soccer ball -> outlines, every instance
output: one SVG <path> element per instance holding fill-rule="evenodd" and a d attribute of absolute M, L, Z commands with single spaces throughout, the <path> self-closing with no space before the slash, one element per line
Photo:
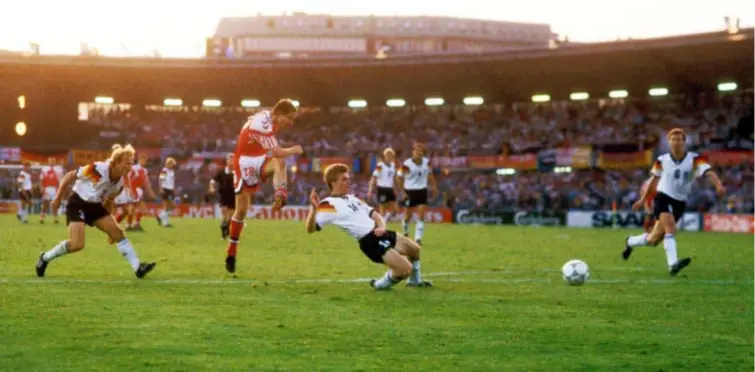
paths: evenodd
<path fill-rule="evenodd" d="M 573 259 L 564 264 L 562 268 L 562 274 L 564 279 L 571 285 L 580 285 L 584 283 L 590 276 L 589 272 L 589 268 L 587 264 L 582 261 L 577 259 Z"/>

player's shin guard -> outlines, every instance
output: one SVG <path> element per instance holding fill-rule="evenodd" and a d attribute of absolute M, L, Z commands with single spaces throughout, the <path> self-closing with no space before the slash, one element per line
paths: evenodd
<path fill-rule="evenodd" d="M 71 243 L 67 240 L 61 242 L 53 248 L 42 255 L 42 259 L 46 262 L 49 262 L 56 258 L 64 255 L 68 253 L 69 244 Z"/>
<path fill-rule="evenodd" d="M 644 234 L 634 236 L 630 236 L 627 241 L 627 245 L 631 247 L 644 246 L 648 244 L 648 239 L 647 241 L 648 233 L 642 233 Z"/>
<path fill-rule="evenodd" d="M 674 234 L 666 234 L 664 238 L 664 248 L 666 252 L 667 259 L 667 263 L 670 269 L 678 261 L 677 256 L 677 248 Z"/>
<path fill-rule="evenodd" d="M 417 241 L 422 239 L 423 238 L 424 230 L 424 221 L 420 220 L 416 222 L 415 229 L 415 235 L 414 240 Z"/>
<path fill-rule="evenodd" d="M 230 233 L 229 242 L 227 250 L 227 256 L 232 257 L 236 257 L 239 238 L 244 226 L 244 221 L 238 221 L 233 217 L 230 222 Z"/>
<path fill-rule="evenodd" d="M 132 268 L 134 272 L 138 271 L 140 266 L 140 262 L 136 253 L 131 243 L 127 238 L 124 238 L 118 242 L 117 241 L 117 246 L 118 250 L 126 259 Z"/>
<path fill-rule="evenodd" d="M 391 270 L 388 270 L 383 277 L 372 282 L 372 286 L 376 289 L 387 289 L 400 282 L 402 280 L 393 278 Z"/>
<path fill-rule="evenodd" d="M 417 260 L 412 262 L 412 271 L 408 281 L 409 284 L 417 284 L 421 283 L 420 264 L 420 262 L 421 261 Z"/>

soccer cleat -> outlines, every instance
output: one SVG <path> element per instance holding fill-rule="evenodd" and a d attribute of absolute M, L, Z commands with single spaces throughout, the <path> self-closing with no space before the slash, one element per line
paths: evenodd
<path fill-rule="evenodd" d="M 670 275 L 672 276 L 676 276 L 682 269 L 686 267 L 691 263 L 692 259 L 688 257 L 678 261 L 673 265 L 672 266 L 670 270 Z"/>
<path fill-rule="evenodd" d="M 369 283 L 372 288 L 375 288 L 374 283 L 375 285 L 376 279 L 371 279 Z"/>
<path fill-rule="evenodd" d="M 623 252 L 622 251 L 622 256 L 624 260 L 628 260 L 630 257 L 633 251 L 633 248 L 628 244 L 629 237 L 627 237 L 625 241 L 625 248 Z"/>
<path fill-rule="evenodd" d="M 138 225 L 134 226 L 133 230 L 136 231 L 141 232 L 145 232 L 145 231 L 141 225 Z"/>
<path fill-rule="evenodd" d="M 230 273 L 235 273 L 236 267 L 236 257 L 232 256 L 227 256 L 225 263 L 226 265 L 226 270 Z"/>
<path fill-rule="evenodd" d="M 143 278 L 151 271 L 155 268 L 156 264 L 155 262 L 150 262 L 152 263 L 140 263 L 140 265 L 135 274 L 139 279 Z"/>
<path fill-rule="evenodd" d="M 422 243 L 421 239 L 417 239 L 416 242 L 417 244 L 421 246 L 422 244 Z"/>
<path fill-rule="evenodd" d="M 426 288 L 433 287 L 435 286 L 429 281 L 422 281 L 417 283 L 407 282 L 406 287 Z"/>
<path fill-rule="evenodd" d="M 284 188 L 279 188 L 275 193 L 275 197 L 274 199 L 272 208 L 272 212 L 276 212 L 281 210 L 281 209 L 287 205 L 287 190 Z"/>
<path fill-rule="evenodd" d="M 48 262 L 43 259 L 44 253 L 45 252 L 41 253 L 38 260 L 36 264 L 36 273 L 38 277 L 44 277 L 47 266 L 49 262 Z"/>

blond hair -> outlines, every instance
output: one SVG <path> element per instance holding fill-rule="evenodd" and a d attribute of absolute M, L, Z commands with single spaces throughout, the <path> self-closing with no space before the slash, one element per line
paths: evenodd
<path fill-rule="evenodd" d="M 330 165 L 326 167 L 323 173 L 323 179 L 327 186 L 329 191 L 332 191 L 332 185 L 338 178 L 342 174 L 347 173 L 351 170 L 348 166 L 342 163 L 336 163 Z"/>
<path fill-rule="evenodd" d="M 109 160 L 112 163 L 119 163 L 125 158 L 129 157 L 133 159 L 135 152 L 135 150 L 132 145 L 128 144 L 122 147 L 120 144 L 114 144 L 112 147 L 112 151 Z"/>
<path fill-rule="evenodd" d="M 176 164 L 176 160 L 172 157 L 167 157 L 165 161 L 165 166 L 170 166 L 172 164 L 174 167 Z"/>
<path fill-rule="evenodd" d="M 686 140 L 686 134 L 684 130 L 680 128 L 674 128 L 666 135 L 667 140 L 670 140 L 673 135 L 679 134 L 681 135 L 683 140 Z"/>
<path fill-rule="evenodd" d="M 389 154 L 396 156 L 395 155 L 395 151 L 390 147 L 389 147 L 385 149 L 384 148 L 383 155 L 385 157 Z"/>

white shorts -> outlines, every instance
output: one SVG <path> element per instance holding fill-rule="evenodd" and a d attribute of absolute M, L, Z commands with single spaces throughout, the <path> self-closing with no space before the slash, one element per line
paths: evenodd
<path fill-rule="evenodd" d="M 247 156 L 241 156 L 236 159 L 234 173 L 234 192 L 239 193 L 245 188 L 256 188 L 260 182 L 266 182 L 266 176 L 264 171 L 265 165 L 269 162 L 270 158 L 264 155 L 255 157 Z"/>
<path fill-rule="evenodd" d="M 143 189 L 141 188 L 136 188 L 136 195 L 130 195 L 130 201 L 133 203 L 137 203 L 142 201 L 143 197 Z"/>
<path fill-rule="evenodd" d="M 42 196 L 43 200 L 50 201 L 54 200 L 57 194 L 57 188 L 53 186 L 48 186 L 44 188 L 44 191 Z"/>
<path fill-rule="evenodd" d="M 131 199 L 128 191 L 125 187 L 121 192 L 122 193 L 118 194 L 114 200 L 115 204 L 119 206 L 126 205 L 131 203 Z"/>

